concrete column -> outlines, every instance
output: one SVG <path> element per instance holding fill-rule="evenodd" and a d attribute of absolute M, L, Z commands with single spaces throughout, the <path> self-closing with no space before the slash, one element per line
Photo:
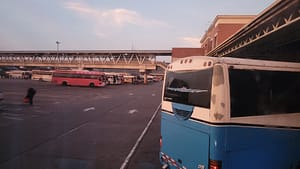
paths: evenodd
<path fill-rule="evenodd" d="M 144 77 L 144 84 L 147 84 L 147 74 L 145 70 Z"/>

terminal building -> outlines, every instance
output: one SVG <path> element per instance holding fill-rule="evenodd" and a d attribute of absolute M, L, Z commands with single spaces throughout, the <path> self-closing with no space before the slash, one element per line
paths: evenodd
<path fill-rule="evenodd" d="M 234 34 L 240 29 L 244 26 L 252 21 L 256 16 L 254 15 L 217 15 L 210 26 L 200 41 L 200 48 L 203 48 L 204 55 L 207 55 L 211 50 L 215 48 L 223 42 L 228 38 Z"/>
<path fill-rule="evenodd" d="M 244 26 L 252 21 L 256 16 L 257 15 L 217 15 L 205 33 L 200 40 L 199 46 L 201 47 L 197 48 L 173 48 L 172 51 L 172 61 L 174 61 L 179 58 L 185 57 L 193 55 L 200 55 L 204 56 L 206 55 L 212 50 L 227 39 L 228 38 L 233 35 L 237 32 Z"/>

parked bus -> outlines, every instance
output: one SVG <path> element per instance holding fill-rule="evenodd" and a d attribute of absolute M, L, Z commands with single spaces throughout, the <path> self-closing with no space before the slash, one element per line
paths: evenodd
<path fill-rule="evenodd" d="M 31 77 L 31 71 L 17 70 L 9 70 L 11 71 L 6 71 L 6 73 L 8 77 L 8 78 L 13 79 L 30 79 Z"/>
<path fill-rule="evenodd" d="M 60 84 L 66 86 L 68 85 L 73 86 L 87 86 L 94 87 L 105 86 L 106 84 L 105 76 L 104 73 L 95 71 L 87 71 L 83 70 L 79 71 L 71 70 L 58 70 L 53 73 L 52 82 L 58 84 Z"/>
<path fill-rule="evenodd" d="M 31 79 L 34 80 L 44 81 L 51 82 L 52 80 L 53 72 L 55 71 L 49 70 L 32 70 L 32 74 Z"/>
<path fill-rule="evenodd" d="M 138 75 L 125 75 L 124 78 L 124 83 L 139 84 L 144 83 L 144 80 Z"/>
<path fill-rule="evenodd" d="M 163 168 L 176 169 L 281 169 L 285 168 L 294 169 L 300 169 L 300 63 L 280 62 L 248 59 L 207 57 L 203 56 L 194 56 L 177 60 L 168 66 L 166 70 L 162 97 L 161 120 L 160 158 Z"/>
<path fill-rule="evenodd" d="M 124 79 L 123 75 L 122 75 L 118 73 L 109 72 L 105 72 L 105 75 L 107 80 L 107 84 L 113 85 L 118 84 L 124 84 Z"/>

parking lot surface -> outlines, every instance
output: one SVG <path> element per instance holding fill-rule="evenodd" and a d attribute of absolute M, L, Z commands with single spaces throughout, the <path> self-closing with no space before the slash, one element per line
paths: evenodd
<path fill-rule="evenodd" d="M 116 169 L 120 168 L 129 153 L 154 113 L 159 107 L 161 100 L 161 94 L 162 82 L 147 84 L 149 85 L 115 85 L 96 88 L 60 86 L 45 82 L 41 82 L 28 80 L 16 80 L 0 79 L 0 88 L 4 95 L 4 100 L 0 106 L 0 169 L 7 169 Z M 134 169 L 154 169 L 159 168 L 159 158 L 160 114 L 158 113 L 155 117 L 148 130 L 126 167 Z M 37 91 L 33 101 L 33 106 L 23 103 L 23 99 L 29 86 L 35 88 Z"/>

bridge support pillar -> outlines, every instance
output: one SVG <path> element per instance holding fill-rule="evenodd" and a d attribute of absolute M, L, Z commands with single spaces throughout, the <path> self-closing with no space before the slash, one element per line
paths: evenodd
<path fill-rule="evenodd" d="M 144 84 L 147 84 L 148 83 L 147 78 L 147 71 L 145 71 L 144 76 Z"/>
<path fill-rule="evenodd" d="M 143 74 L 144 78 L 144 84 L 147 84 L 148 83 L 147 78 L 147 72 L 149 72 L 145 69 L 140 69 L 139 72 Z"/>

